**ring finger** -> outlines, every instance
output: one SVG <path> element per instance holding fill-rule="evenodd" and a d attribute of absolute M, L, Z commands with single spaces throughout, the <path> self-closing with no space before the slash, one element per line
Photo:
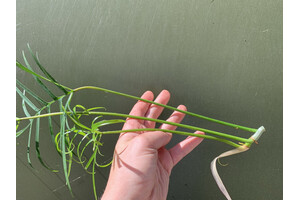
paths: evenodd
<path fill-rule="evenodd" d="M 171 115 L 166 121 L 170 122 L 179 123 L 182 121 L 185 115 L 185 114 L 178 111 L 174 111 Z M 160 127 L 160 129 L 175 130 L 177 127 L 173 125 L 167 124 L 162 124 Z M 179 105 L 177 108 L 177 109 L 185 111 L 187 110 L 185 106 L 183 105 Z"/>

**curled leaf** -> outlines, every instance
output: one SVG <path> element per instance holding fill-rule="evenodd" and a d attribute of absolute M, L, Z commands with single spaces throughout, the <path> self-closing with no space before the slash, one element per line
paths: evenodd
<path fill-rule="evenodd" d="M 216 157 L 211 163 L 211 171 L 214 178 L 219 188 L 224 195 L 227 199 L 227 200 L 231 200 L 231 198 L 219 175 L 217 171 L 216 164 L 217 160 L 221 158 L 230 156 L 236 154 L 244 152 L 248 150 L 249 149 L 246 145 L 239 147 L 225 152 Z"/>

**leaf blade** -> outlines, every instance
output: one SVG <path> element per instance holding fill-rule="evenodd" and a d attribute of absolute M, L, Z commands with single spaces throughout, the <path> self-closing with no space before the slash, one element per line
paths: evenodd
<path fill-rule="evenodd" d="M 58 172 L 58 170 L 55 170 L 51 168 L 47 165 L 46 165 L 41 156 L 39 146 L 39 141 L 40 125 L 40 118 L 37 118 L 36 121 L 36 127 L 35 142 L 35 146 L 36 154 L 38 158 L 38 159 L 42 166 L 49 170 L 53 172 Z M 36 113 L 39 115 L 40 115 L 40 112 Z"/>
<path fill-rule="evenodd" d="M 24 85 L 18 80 L 16 80 L 18 85 L 24 90 L 28 93 L 38 101 L 44 105 L 47 105 L 48 103 L 37 95 L 32 91 Z"/>
<path fill-rule="evenodd" d="M 29 130 L 27 142 L 27 152 L 26 150 L 27 160 L 28 164 L 34 169 L 34 168 L 31 162 L 30 155 L 30 151 L 31 139 L 32 129 L 32 125 L 34 120 L 32 119 L 30 119 Z M 24 112 L 27 117 L 31 116 L 30 115 L 26 107 L 25 102 L 25 98 L 23 98 L 22 101 L 22 107 Z M 25 95 L 25 90 L 22 95 L 26 96 Z"/>
<path fill-rule="evenodd" d="M 57 98 L 46 86 L 37 76 L 33 76 L 36 81 L 41 87 L 53 100 L 57 100 Z M 23 57 L 25 64 L 29 70 L 33 71 L 33 70 L 30 65 L 29 62 L 28 62 L 26 57 L 24 51 L 22 51 Z"/>
<path fill-rule="evenodd" d="M 49 116 L 48 119 L 48 124 L 51 138 L 52 142 L 56 143 L 55 142 L 55 141 L 53 129 L 51 116 Z M 47 107 L 47 112 L 50 113 L 51 113 L 51 108 L 49 107 L 51 107 L 50 103 Z"/>
<path fill-rule="evenodd" d="M 56 86 L 66 94 L 68 93 L 64 88 L 60 86 L 60 83 L 59 85 L 58 83 L 46 70 L 41 64 L 38 58 L 39 57 L 35 55 L 30 47 L 29 43 L 27 43 L 27 44 L 29 51 L 36 63 L 40 69 L 46 76 L 47 77 L 54 82 L 57 83 Z"/>
<path fill-rule="evenodd" d="M 47 81 L 52 83 L 56 85 L 60 85 L 61 87 L 65 87 L 64 88 L 69 90 L 72 91 L 72 89 L 58 83 L 53 82 L 53 81 L 48 79 L 43 76 L 42 76 L 27 68 L 23 65 L 20 62 L 16 61 L 16 66 L 20 69 L 26 72 L 39 78 Z"/>
<path fill-rule="evenodd" d="M 25 101 L 34 111 L 38 112 L 39 110 L 25 95 L 25 89 L 23 93 L 19 90 L 20 89 L 16 87 L 16 90 L 19 95 L 22 99 L 22 105 L 25 105 Z M 25 111 L 26 111 L 28 115 L 25 116 L 30 117 L 30 115 L 28 111 L 27 110 L 26 108 L 25 110 L 23 109 L 25 114 L 26 114 Z"/>
<path fill-rule="evenodd" d="M 31 123 L 29 123 L 26 127 L 20 130 L 16 133 L 16 137 L 18 137 L 24 133 L 30 126 Z"/>
<path fill-rule="evenodd" d="M 61 151 L 63 165 L 63 169 L 65 177 L 66 184 L 72 196 L 73 196 L 73 194 L 70 183 L 68 175 L 67 162 L 66 157 L 65 140 L 65 124 L 66 114 L 63 107 L 63 104 L 62 99 L 64 98 L 60 98 L 59 100 L 59 104 L 60 112 L 62 112 L 65 114 L 61 115 L 60 116 L 60 131 Z"/>

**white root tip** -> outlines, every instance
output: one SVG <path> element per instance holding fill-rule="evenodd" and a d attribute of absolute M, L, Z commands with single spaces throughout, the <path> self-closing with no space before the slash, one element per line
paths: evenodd
<path fill-rule="evenodd" d="M 264 127 L 262 126 L 258 129 L 257 130 L 257 131 L 250 137 L 256 141 L 258 141 L 258 140 L 265 131 L 266 131 Z"/>

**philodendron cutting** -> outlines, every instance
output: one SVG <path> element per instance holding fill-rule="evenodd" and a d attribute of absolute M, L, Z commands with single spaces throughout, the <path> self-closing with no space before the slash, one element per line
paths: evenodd
<path fill-rule="evenodd" d="M 17 61 L 16 66 L 20 69 L 31 74 L 44 91 L 48 94 L 51 100 L 49 101 L 43 99 L 19 81 L 17 79 L 17 86 L 16 90 L 22 100 L 22 108 L 26 117 L 17 117 L 17 138 L 28 130 L 27 161 L 32 168 L 30 157 L 30 143 L 33 130 L 35 128 L 35 148 L 38 159 L 42 165 L 53 172 L 57 172 L 57 170 L 51 169 L 43 160 L 40 154 L 39 144 L 40 130 L 40 120 L 44 118 L 48 119 L 50 135 L 54 143 L 56 149 L 62 159 L 62 163 L 66 184 L 72 194 L 69 178 L 71 167 L 74 161 L 82 165 L 85 170 L 92 175 L 93 187 L 95 199 L 97 198 L 95 183 L 95 167 L 105 167 L 109 166 L 111 162 L 103 165 L 99 164 L 97 157 L 101 156 L 102 136 L 109 134 L 118 134 L 124 132 L 149 131 L 155 131 L 157 130 L 187 136 L 201 137 L 207 139 L 218 141 L 234 147 L 234 149 L 221 154 L 211 162 L 211 169 L 213 176 L 221 190 L 227 199 L 231 199 L 227 191 L 218 174 L 216 167 L 216 161 L 220 158 L 243 152 L 249 149 L 254 142 L 255 144 L 265 130 L 263 126 L 257 129 L 247 127 L 218 120 L 191 112 L 180 110 L 174 107 L 158 103 L 127 94 L 106 89 L 94 86 L 85 86 L 73 89 L 65 86 L 57 82 L 46 70 L 41 64 L 36 53 L 35 55 L 28 45 L 28 49 L 36 64 L 42 72 L 44 76 L 34 72 L 26 58 L 24 51 L 23 53 L 24 65 Z M 177 111 L 191 116 L 245 131 L 253 134 L 248 138 L 244 138 L 220 132 L 189 125 L 170 122 L 165 120 L 142 117 L 119 113 L 109 112 L 103 107 L 98 107 L 86 108 L 81 105 L 71 106 L 72 97 L 82 90 L 91 90 L 95 92 L 104 92 L 146 102 L 160 106 L 170 110 Z M 164 124 L 168 124 L 187 129 L 187 131 L 168 130 L 152 128 L 124 130 L 118 130 L 102 131 L 103 126 L 124 123 L 126 118 L 130 118 L 146 120 Z M 60 131 L 55 135 L 53 131 L 53 125 L 52 121 L 54 116 L 59 116 L 60 122 Z M 63 94 L 59 96 L 50 91 L 43 81 L 45 81 L 58 87 Z M 90 125 L 82 124 L 81 116 L 95 116 Z M 84 153 L 88 146 L 92 147 L 93 154 L 87 159 Z M 59 112 L 52 112 L 51 108 L 54 104 L 59 104 Z M 21 121 L 25 121 L 28 123 L 20 130 L 18 130 Z M 34 111 L 33 115 L 27 110 L 27 106 Z M 194 131 L 201 131 L 206 134 L 195 134 Z M 111 119 L 101 119 L 108 115 Z M 33 98 L 37 103 L 33 103 Z"/>

